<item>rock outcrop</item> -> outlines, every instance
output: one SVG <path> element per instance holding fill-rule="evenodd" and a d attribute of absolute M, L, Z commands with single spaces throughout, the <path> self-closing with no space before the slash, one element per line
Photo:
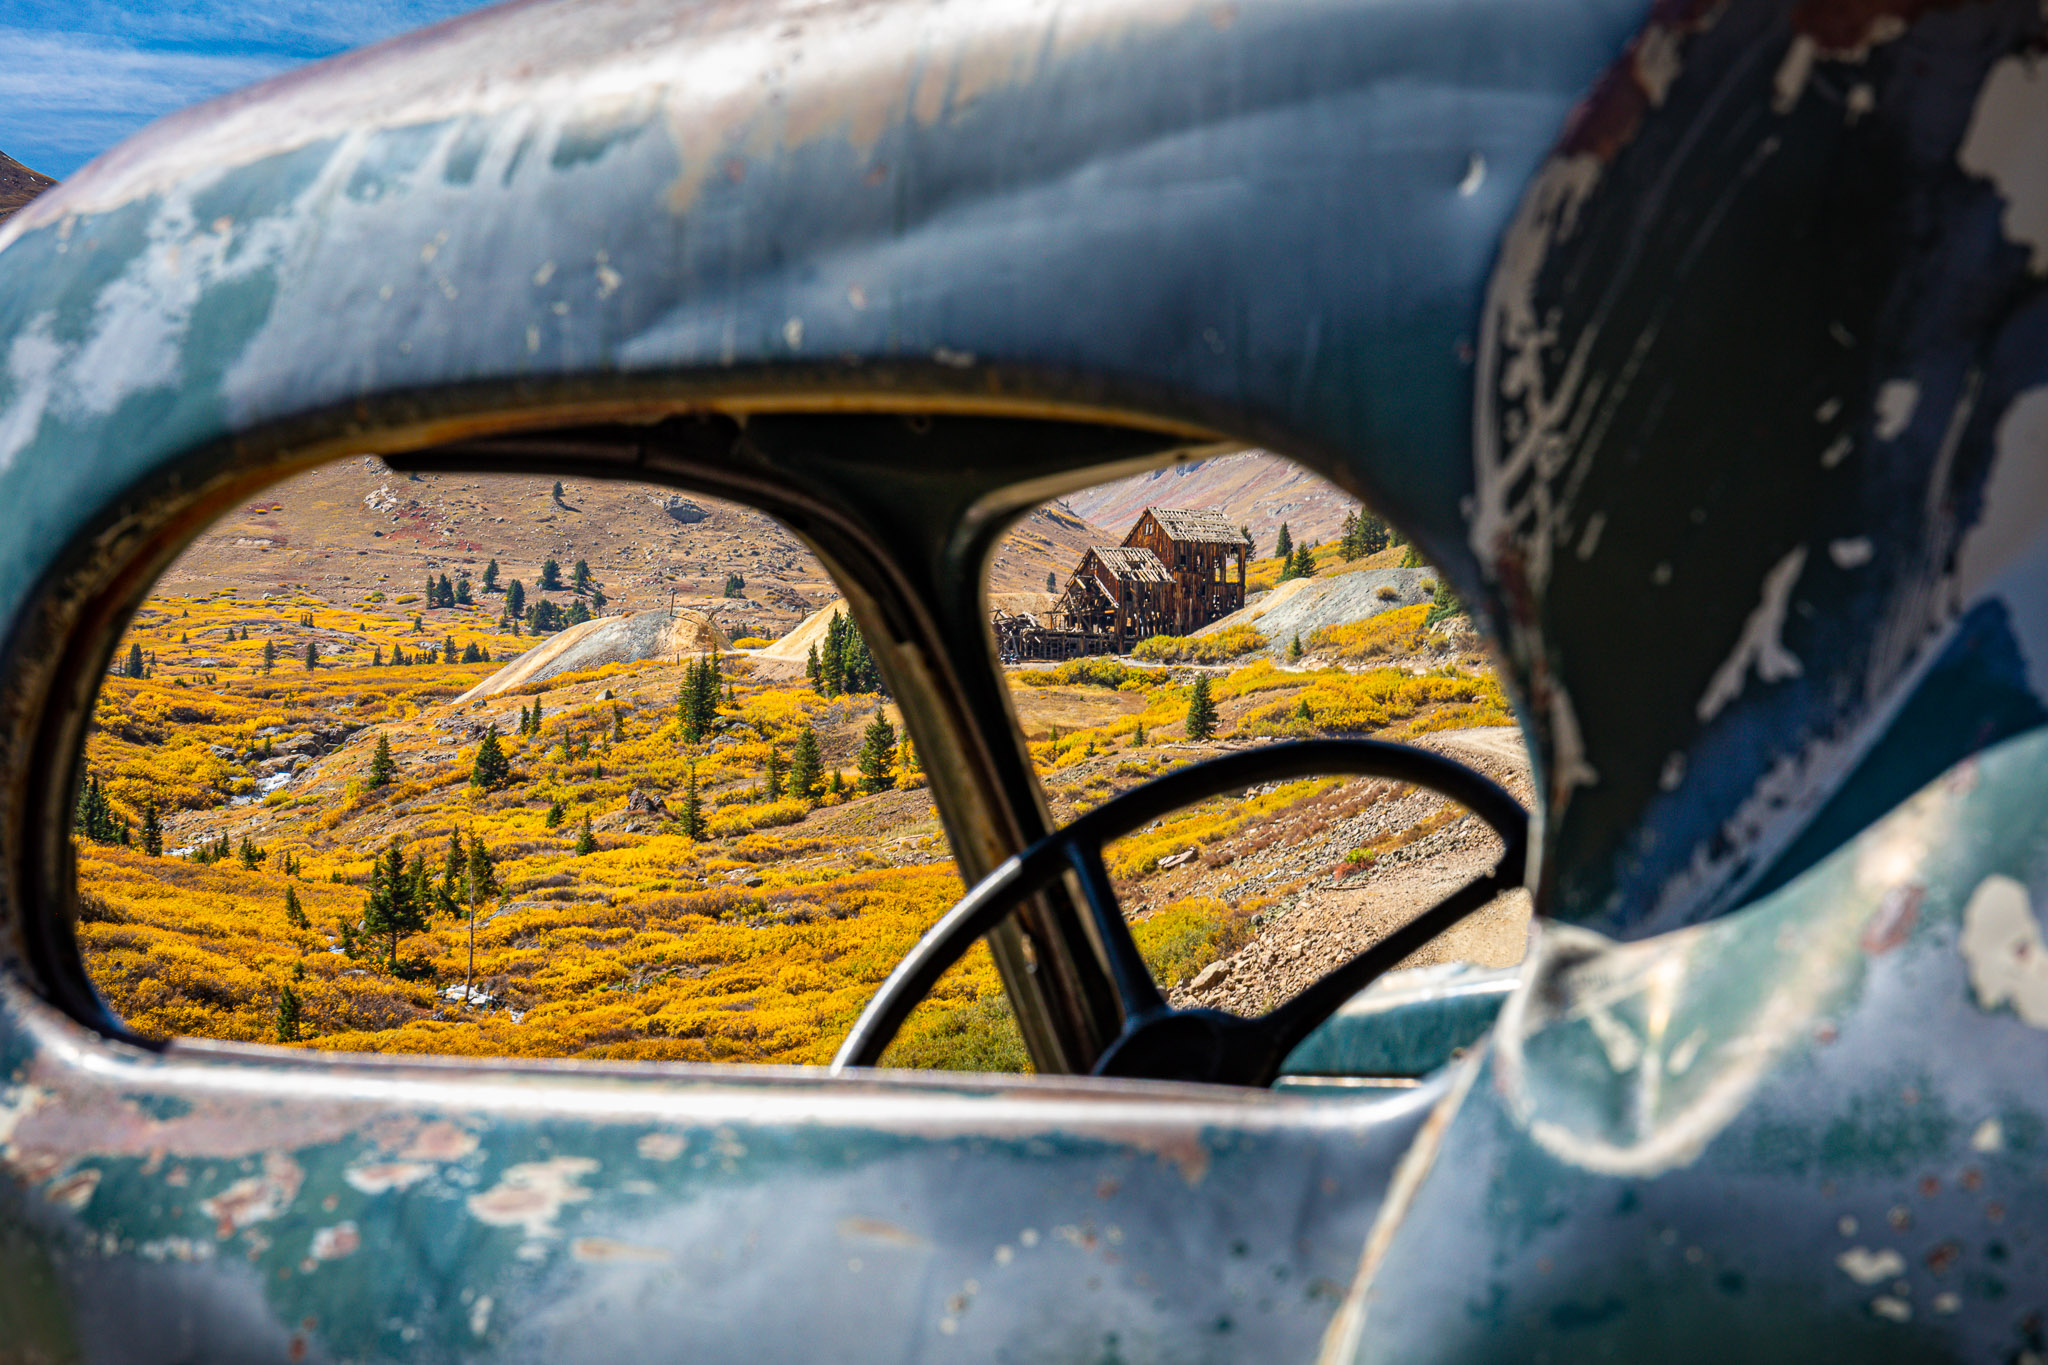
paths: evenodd
<path fill-rule="evenodd" d="M 626 615 L 602 617 L 566 629 L 546 639 L 456 699 L 457 705 L 567 673 L 595 669 L 610 663 L 624 663 L 650 659 L 677 659 L 682 656 L 729 648 L 729 641 L 710 618 L 697 612 L 656 610 Z"/>

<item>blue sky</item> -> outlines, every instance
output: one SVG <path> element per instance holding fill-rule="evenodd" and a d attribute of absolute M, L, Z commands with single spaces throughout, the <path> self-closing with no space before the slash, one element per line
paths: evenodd
<path fill-rule="evenodd" d="M 47 175 L 63 178 L 156 117 L 273 74 L 479 7 L 477 0 L 189 0 L 174 4 L 156 0 L 3 0 L 0 14 L 0 151 Z"/>

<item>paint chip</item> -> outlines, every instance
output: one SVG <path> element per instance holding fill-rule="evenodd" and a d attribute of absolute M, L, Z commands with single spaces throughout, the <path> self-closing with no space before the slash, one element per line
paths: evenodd
<path fill-rule="evenodd" d="M 1971 1137 L 1971 1147 L 1976 1151 L 1982 1153 L 1996 1152 L 2004 1149 L 2005 1139 L 2001 1122 L 1995 1118 L 1987 1118 L 1978 1125 Z"/>
<path fill-rule="evenodd" d="M 1870 562 L 1874 554 L 1873 543 L 1866 537 L 1830 541 L 1829 548 L 1830 558 L 1837 567 L 1846 570 L 1860 567 Z"/>
<path fill-rule="evenodd" d="M 506 1169 L 496 1185 L 481 1193 L 470 1196 L 466 1202 L 471 1214 L 488 1225 L 522 1227 L 531 1239 L 553 1234 L 554 1220 L 564 1205 L 589 1199 L 591 1192 L 580 1184 L 581 1178 L 595 1172 L 600 1164 L 593 1159 L 577 1157 L 559 1157 L 547 1161 L 517 1164 Z"/>
<path fill-rule="evenodd" d="M 796 350 L 801 349 L 804 333 L 804 324 L 802 318 L 793 316 L 785 322 L 782 331 L 782 336 L 789 349 Z"/>
<path fill-rule="evenodd" d="M 1837 1266 L 1856 1283 L 1867 1286 L 1897 1277 L 1905 1271 L 1906 1264 L 1901 1254 L 1890 1247 L 1874 1250 L 1858 1246 L 1850 1249 L 1835 1257 Z"/>
<path fill-rule="evenodd" d="M 1905 1323 L 1911 1321 L 1912 1313 L 1910 1304 L 1899 1298 L 1891 1296 L 1879 1296 L 1871 1301 L 1870 1307 L 1873 1314 L 1898 1323 Z"/>
<path fill-rule="evenodd" d="M 2009 55 L 1994 63 L 1981 88 L 1956 159 L 1963 170 L 1991 181 L 2005 202 L 1999 223 L 2007 240 L 2030 249 L 2030 268 L 2034 274 L 2048 274 L 2048 163 L 2041 158 L 2039 129 L 2048 117 L 2048 69 L 2038 57 Z"/>
<path fill-rule="evenodd" d="M 309 1258 L 317 1262 L 337 1260 L 352 1254 L 361 1247 L 361 1238 L 356 1223 L 346 1220 L 335 1225 L 315 1230 L 310 1243 Z"/>
<path fill-rule="evenodd" d="M 1761 586 L 1759 604 L 1748 617 L 1734 649 L 1712 677 L 1696 708 L 1698 719 L 1708 722 L 1741 694 L 1752 665 L 1760 682 L 1774 683 L 1802 676 L 1802 662 L 1783 645 L 1781 637 L 1791 593 L 1803 569 L 1807 549 L 1801 545 L 1783 557 L 1766 575 Z"/>
<path fill-rule="evenodd" d="M 1469 198 L 1477 193 L 1484 183 L 1487 167 L 1483 156 L 1475 152 L 1468 157 L 1466 168 L 1457 188 L 1460 196 Z"/>
<path fill-rule="evenodd" d="M 1880 387 L 1874 404 L 1876 416 L 1875 433 L 1878 439 L 1885 441 L 1894 440 L 1908 428 L 1915 412 L 1920 394 L 1918 382 L 1906 379 L 1889 380 Z"/>
<path fill-rule="evenodd" d="M 2022 1021 L 2035 1028 L 2048 1028 L 2048 952 L 2025 885 L 2010 877 L 1992 874 L 1977 885 L 1965 908 L 1958 947 L 1967 964 L 1972 989 L 1981 1008 L 1991 1011 L 2009 1003 Z"/>

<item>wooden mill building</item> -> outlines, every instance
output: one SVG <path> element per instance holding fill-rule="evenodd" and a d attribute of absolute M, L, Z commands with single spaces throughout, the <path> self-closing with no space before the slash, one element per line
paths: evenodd
<path fill-rule="evenodd" d="M 1070 658 L 1093 654 L 1128 653 L 1139 641 L 1154 635 L 1185 635 L 1244 606 L 1248 546 L 1241 532 L 1214 511 L 1148 507 L 1119 546 L 1089 546 L 1067 580 L 1066 587 L 1044 619 L 1001 613 L 994 622 L 1000 650 L 1005 660 Z"/>

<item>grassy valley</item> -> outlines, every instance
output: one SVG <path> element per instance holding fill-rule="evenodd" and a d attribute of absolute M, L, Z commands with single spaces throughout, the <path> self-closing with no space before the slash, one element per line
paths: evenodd
<path fill-rule="evenodd" d="M 705 658 L 617 663 L 466 701 L 455 700 L 535 641 L 505 620 L 505 595 L 471 582 L 467 601 L 431 607 L 427 576 L 497 558 L 501 579 L 538 579 L 537 555 L 590 553 L 593 588 L 633 607 L 703 557 L 624 523 L 630 500 L 571 538 L 548 483 L 484 504 L 474 488 L 447 485 L 351 541 L 318 521 L 359 515 L 358 485 L 415 495 L 408 481 L 361 467 L 278 509 L 260 502 L 193 548 L 136 619 L 98 702 L 79 837 L 80 944 L 108 1002 L 140 1032 L 359 1050 L 822 1064 L 889 969 L 961 891 L 912 749 L 887 698 L 747 648 Z M 1095 659 L 1011 673 L 1014 704 L 1056 812 L 1062 820 L 1177 764 L 1244 743 L 1322 733 L 1405 735 L 1508 722 L 1504 698 L 1468 639 L 1423 623 L 1430 606 L 1398 606 L 1317 643 L 1324 656 Z M 1171 987 L 1255 938 L 1259 922 L 1320 878 L 1359 871 L 1339 848 L 1284 876 L 1273 873 L 1272 822 L 1341 808 L 1360 785 L 1311 781 L 1185 812 L 1112 851 L 1112 869 L 1160 980 Z M 1025 1062 L 985 950 L 975 950 L 910 1022 L 890 1059 L 908 1065 L 1017 1069 Z M 725 532 L 762 550 L 760 580 L 807 603 L 831 591 L 800 556 L 756 527 Z M 399 882 L 414 918 L 394 934 L 378 927 Z M 1216 712 L 1209 733 L 1189 735 L 1190 701 L 1199 686 Z M 486 744 L 502 753 L 502 771 L 477 779 Z M 596 507 L 596 493 L 577 486 L 559 502 Z M 489 875 L 471 887 L 472 848 Z M 1257 876 L 1232 877 L 1240 850 Z"/>

